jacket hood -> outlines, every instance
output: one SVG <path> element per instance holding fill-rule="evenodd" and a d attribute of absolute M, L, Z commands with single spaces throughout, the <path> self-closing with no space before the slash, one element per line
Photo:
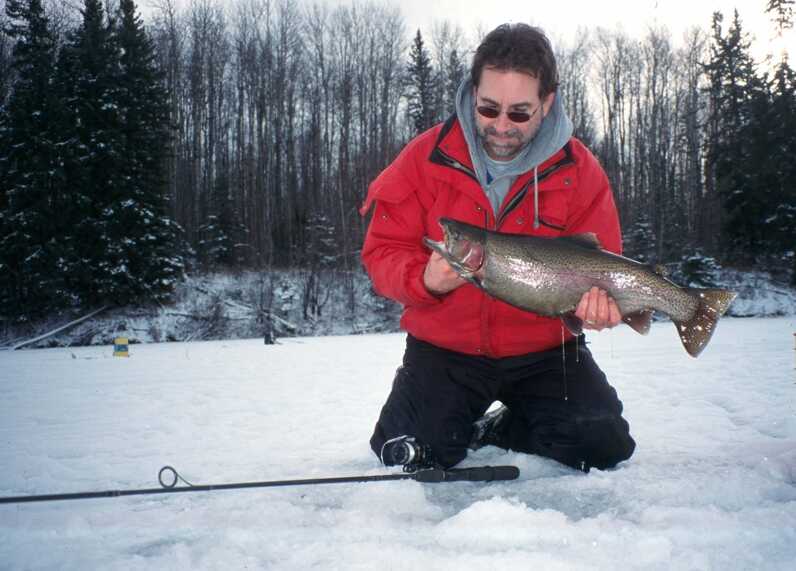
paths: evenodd
<path fill-rule="evenodd" d="M 511 171 L 506 174 L 519 175 L 528 172 L 541 164 L 562 149 L 572 136 L 573 124 L 563 106 L 561 95 L 557 91 L 551 110 L 544 119 L 537 134 L 511 163 Z M 486 188 L 489 182 L 487 172 L 487 156 L 477 134 L 475 126 L 475 107 L 473 99 L 473 83 L 468 76 L 460 84 L 456 99 L 456 112 L 462 127 L 476 175 L 482 187 Z"/>

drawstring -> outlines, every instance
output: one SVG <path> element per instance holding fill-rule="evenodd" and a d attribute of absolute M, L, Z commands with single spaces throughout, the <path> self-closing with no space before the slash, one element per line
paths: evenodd
<path fill-rule="evenodd" d="M 540 225 L 539 218 L 539 212 L 538 189 L 538 166 L 534 166 L 534 217 L 533 228 L 538 229 Z"/>

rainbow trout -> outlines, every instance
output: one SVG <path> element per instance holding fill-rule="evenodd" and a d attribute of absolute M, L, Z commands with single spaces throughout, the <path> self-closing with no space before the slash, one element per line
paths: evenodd
<path fill-rule="evenodd" d="M 575 335 L 582 333 L 582 321 L 573 314 L 583 294 L 594 286 L 606 291 L 616 302 L 625 322 L 641 334 L 648 333 L 653 312 L 659 311 L 671 317 L 686 351 L 696 358 L 709 342 L 717 322 L 737 295 L 733 292 L 720 289 L 681 288 L 653 268 L 622 256 L 603 250 L 594 233 L 555 238 L 507 234 L 488 230 L 443 217 L 440 221 L 444 237 L 440 243 L 425 237 L 424 242 L 443 257 L 461 276 L 493 297 L 524 310 L 548 317 L 560 317 L 567 328 Z"/>

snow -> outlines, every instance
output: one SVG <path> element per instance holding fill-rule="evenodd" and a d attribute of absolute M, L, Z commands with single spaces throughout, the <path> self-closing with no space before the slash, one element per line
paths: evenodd
<path fill-rule="evenodd" d="M 470 455 L 463 465 L 512 464 L 521 468 L 516 482 L 425 484 L 409 481 L 307 486 L 0 505 L 0 569 L 298 569 L 546 569 L 796 569 L 796 418 L 794 414 L 796 317 L 721 319 L 713 340 L 698 360 L 687 357 L 670 322 L 658 322 L 644 338 L 626 327 L 590 336 L 592 351 L 621 396 L 638 448 L 635 456 L 614 470 L 582 474 L 545 459 L 486 447 Z M 378 464 L 367 443 L 404 348 L 401 334 L 286 339 L 266 347 L 261 339 L 132 345 L 129 358 L 114 358 L 111 345 L 0 352 L 0 496 L 158 487 L 157 471 L 168 463 L 194 484 L 394 473 Z"/>

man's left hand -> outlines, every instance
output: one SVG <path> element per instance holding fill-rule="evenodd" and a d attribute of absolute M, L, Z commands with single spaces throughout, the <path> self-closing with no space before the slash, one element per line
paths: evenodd
<path fill-rule="evenodd" d="M 584 293 L 574 314 L 583 321 L 583 328 L 599 331 L 606 328 L 611 328 L 621 323 L 622 318 L 615 301 L 604 291 L 596 287 L 592 287 L 588 292 Z"/>

